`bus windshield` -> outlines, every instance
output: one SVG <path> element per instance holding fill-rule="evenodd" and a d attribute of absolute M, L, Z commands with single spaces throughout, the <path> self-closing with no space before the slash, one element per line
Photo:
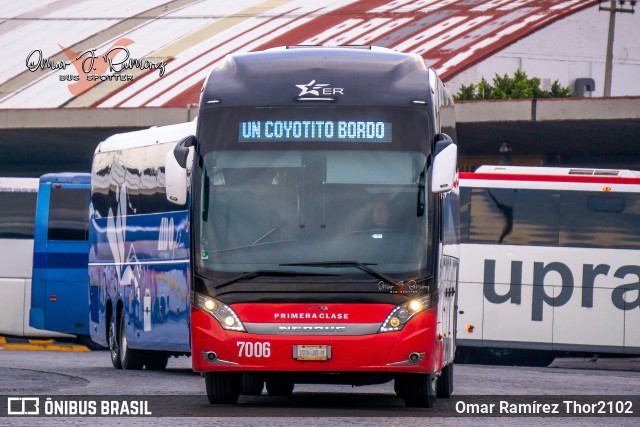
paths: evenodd
<path fill-rule="evenodd" d="M 216 134 L 226 139 L 222 142 L 205 138 L 201 144 L 202 168 L 199 178 L 196 220 L 199 224 L 199 244 L 196 268 L 200 274 L 222 280 L 245 272 L 270 271 L 256 280 L 301 281 L 336 281 L 336 274 L 347 280 L 380 281 L 362 266 L 398 280 L 423 277 L 430 273 L 429 214 L 426 199 L 427 154 L 419 150 L 427 146 L 427 119 L 421 116 L 417 127 L 411 114 L 408 121 L 417 132 L 405 140 L 407 128 L 397 114 L 382 115 L 371 120 L 364 119 L 364 114 L 352 114 L 340 121 L 325 112 L 322 120 L 314 120 L 307 110 L 305 116 L 297 122 L 249 114 L 217 120 Z M 291 275 L 292 270 L 303 273 L 315 272 L 324 274 Z M 341 125 L 347 142 L 338 140 Z M 274 276 L 273 271 L 287 273 Z"/>

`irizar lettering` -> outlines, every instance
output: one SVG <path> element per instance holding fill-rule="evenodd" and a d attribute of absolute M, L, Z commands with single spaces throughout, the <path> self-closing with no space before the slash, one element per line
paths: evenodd
<path fill-rule="evenodd" d="M 311 325 L 307 326 L 307 325 L 302 326 L 298 325 L 293 325 L 291 326 L 279 326 L 278 330 L 282 332 L 300 332 L 319 331 L 342 332 L 346 331 L 346 326 L 329 326 Z"/>
<path fill-rule="evenodd" d="M 531 320 L 536 321 L 542 321 L 544 305 L 559 307 L 568 303 L 573 296 L 576 284 L 572 270 L 565 264 L 561 262 L 544 263 L 535 261 L 533 265 L 532 290 L 532 303 Z M 498 294 L 496 290 L 496 259 L 484 259 L 484 274 L 483 291 L 485 299 L 494 304 L 501 304 L 507 302 L 517 305 L 521 304 L 523 276 L 523 261 L 511 260 L 511 278 L 508 291 L 503 294 Z M 613 288 L 611 294 L 611 303 L 620 310 L 631 310 L 640 308 L 640 265 L 626 265 L 618 268 L 612 275 L 616 278 L 631 281 Z M 581 306 L 585 308 L 593 307 L 594 284 L 598 276 L 610 277 L 611 266 L 606 264 L 583 264 L 582 269 L 581 298 Z M 545 283 L 550 275 L 560 278 L 561 286 L 555 296 L 549 294 L 545 287 Z"/>

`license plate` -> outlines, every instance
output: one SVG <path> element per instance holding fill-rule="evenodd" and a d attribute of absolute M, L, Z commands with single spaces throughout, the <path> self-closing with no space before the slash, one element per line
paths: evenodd
<path fill-rule="evenodd" d="M 293 348 L 293 355 L 294 359 L 299 360 L 324 361 L 331 358 L 331 347 L 327 345 L 295 345 Z"/>

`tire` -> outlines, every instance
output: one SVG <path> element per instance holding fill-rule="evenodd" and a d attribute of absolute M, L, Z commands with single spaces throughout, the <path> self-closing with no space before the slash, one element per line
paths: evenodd
<path fill-rule="evenodd" d="M 453 393 L 454 387 L 453 382 L 454 374 L 453 376 L 454 368 L 454 364 L 450 363 L 442 369 L 441 375 L 438 379 L 437 384 L 437 398 L 450 398 Z"/>
<path fill-rule="evenodd" d="M 147 351 L 144 355 L 144 365 L 147 370 L 165 370 L 168 363 L 169 355 L 163 352 L 157 351 Z"/>
<path fill-rule="evenodd" d="M 290 396 L 294 389 L 295 385 L 293 382 L 285 380 L 273 381 L 266 381 L 266 387 L 267 391 L 270 396 Z"/>
<path fill-rule="evenodd" d="M 261 395 L 264 388 L 264 381 L 260 378 L 252 374 L 244 373 L 242 379 L 241 394 L 248 395 Z"/>
<path fill-rule="evenodd" d="M 431 408 L 435 401 L 437 391 L 437 377 L 432 374 L 404 374 L 395 378 L 394 388 L 397 394 L 404 400 L 407 407 L 420 407 Z"/>
<path fill-rule="evenodd" d="M 242 381 L 242 373 L 224 372 L 207 372 L 205 375 L 205 382 L 207 395 L 208 399 L 211 404 L 236 404 L 239 398 Z"/>
<path fill-rule="evenodd" d="M 108 347 L 110 352 L 110 356 L 113 367 L 117 369 L 121 369 L 122 367 L 120 360 L 120 351 L 118 335 L 116 332 L 117 330 L 117 324 L 115 319 L 115 315 L 111 314 L 109 322 L 109 325 L 107 329 L 107 337 Z"/>
<path fill-rule="evenodd" d="M 124 314 L 123 310 L 120 315 L 119 329 L 118 340 L 119 338 L 120 356 L 120 363 L 123 370 L 137 370 L 142 369 L 144 361 L 144 355 L 141 351 L 132 349 L 128 347 L 128 341 L 126 336 L 126 332 Z"/>

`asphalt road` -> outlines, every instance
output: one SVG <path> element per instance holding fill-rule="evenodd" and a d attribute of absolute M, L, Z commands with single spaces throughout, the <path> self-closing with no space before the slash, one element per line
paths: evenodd
<path fill-rule="evenodd" d="M 453 399 L 438 399 L 432 409 L 407 408 L 394 392 L 392 383 L 361 387 L 299 384 L 291 397 L 253 396 L 241 396 L 237 405 L 210 406 L 207 401 L 203 378 L 191 371 L 189 358 L 170 359 L 167 371 L 125 371 L 112 369 L 107 352 L 68 353 L 52 351 L 0 351 L 0 425 L 101 425 L 125 424 L 130 425 L 289 425 L 293 426 L 322 425 L 374 425 L 397 426 L 436 424 L 457 425 L 640 425 L 640 372 L 634 371 L 571 368 L 589 366 L 579 360 L 560 368 L 547 368 L 459 365 L 455 369 L 455 393 Z M 95 401 L 98 409 L 104 400 L 145 401 L 153 415 L 122 418 L 102 417 L 74 417 L 26 416 L 6 417 L 8 398 L 17 396 L 38 396 L 44 402 L 47 397 L 57 401 Z M 591 414 L 598 401 L 610 406 L 603 414 Z M 560 413 L 543 417 L 545 408 L 551 411 L 555 404 Z M 534 410 L 526 416 L 518 416 L 509 410 Z M 65 414 L 69 413 L 69 406 L 57 408 Z M 629 409 L 631 413 L 615 416 L 618 412 Z"/>

